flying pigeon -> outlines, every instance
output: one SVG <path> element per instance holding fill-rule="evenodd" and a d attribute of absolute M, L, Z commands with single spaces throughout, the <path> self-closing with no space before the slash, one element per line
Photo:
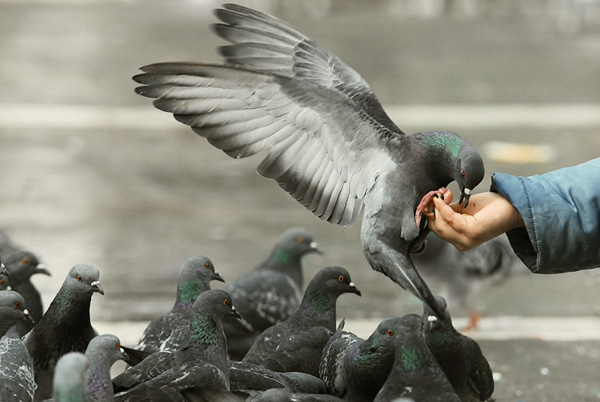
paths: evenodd
<path fill-rule="evenodd" d="M 336 303 L 338 296 L 344 293 L 353 293 L 361 296 L 360 292 L 351 280 L 349 272 L 343 267 L 326 267 L 317 272 L 309 284 L 299 307 L 288 319 L 267 329 L 259 336 L 242 361 L 261 365 L 275 371 L 295 371 L 304 372 L 315 376 L 319 376 L 319 366 L 322 350 L 335 330 L 336 314 Z"/>
<path fill-rule="evenodd" d="M 227 362 L 227 345 L 222 325 L 222 319 L 228 315 L 239 316 L 234 306 L 231 296 L 223 290 L 207 290 L 199 295 L 193 306 L 190 327 L 190 337 L 187 345 L 175 351 L 162 351 L 154 353 L 137 365 L 126 369 L 122 374 L 112 379 L 119 393 L 115 395 L 115 401 L 133 401 L 153 395 L 163 395 L 164 400 L 178 397 L 182 391 L 198 388 L 205 389 L 229 390 L 230 385 L 229 372 Z"/>
<path fill-rule="evenodd" d="M 394 351 L 394 361 L 391 371 L 380 390 L 375 397 L 374 402 L 390 402 L 402 397 L 416 401 L 439 402 L 461 402 L 444 373 L 427 347 L 423 338 L 421 318 L 415 314 L 408 314 L 402 318 L 400 330 L 393 335 Z"/>
<path fill-rule="evenodd" d="M 208 257 L 192 257 L 182 265 L 179 272 L 175 305 L 166 315 L 157 318 L 149 323 L 135 349 L 150 352 L 154 352 L 162 350 L 176 350 L 185 344 L 189 339 L 190 320 L 192 307 L 197 297 L 203 292 L 210 289 L 210 281 L 215 280 L 224 282 L 223 278 L 215 271 L 214 265 Z"/>
<path fill-rule="evenodd" d="M 69 352 L 62 356 L 58 361 L 56 365 L 53 381 L 53 402 L 86 402 L 87 398 L 86 385 L 89 381 L 90 375 L 90 363 L 87 357 L 83 353 L 77 352 Z"/>
<path fill-rule="evenodd" d="M 424 335 L 427 346 L 448 378 L 462 402 L 479 402 L 489 400 L 494 390 L 493 374 L 488 363 L 476 341 L 460 333 L 453 327 L 451 318 L 444 297 L 436 296 L 440 311 L 444 312 L 441 316 L 436 314 L 425 304 L 421 321 L 424 323 Z"/>
<path fill-rule="evenodd" d="M 93 293 L 105 294 L 99 280 L 99 270 L 96 265 L 89 263 L 81 263 L 72 267 L 58 292 L 45 313 L 33 329 L 25 336 L 24 341 L 33 360 L 36 382 L 38 386 L 35 396 L 36 401 L 52 397 L 52 384 L 55 365 L 60 357 L 69 352 L 77 352 L 84 353 L 90 340 L 98 334 L 90 324 L 90 304 Z"/>
<path fill-rule="evenodd" d="M 229 292 L 236 301 L 243 319 L 239 320 L 229 318 L 225 319 L 223 323 L 228 342 L 229 357 L 233 360 L 241 360 L 255 341 L 259 334 L 267 328 L 288 318 L 298 307 L 302 298 L 303 276 L 301 258 L 308 253 L 321 253 L 311 234 L 304 229 L 298 228 L 292 228 L 281 234 L 269 257 L 251 271 L 232 282 L 227 284 L 223 289 Z"/>
<path fill-rule="evenodd" d="M 42 316 L 44 311 L 40 294 L 30 280 L 31 276 L 35 274 L 44 274 L 50 276 L 50 272 L 41 264 L 35 254 L 29 251 L 23 250 L 19 250 L 8 254 L 3 261 L 9 273 L 8 279 L 11 289 L 21 293 L 25 300 L 26 305 L 34 321 L 38 322 Z"/>
<path fill-rule="evenodd" d="M 394 335 L 403 330 L 404 319 L 400 317 L 383 320 L 368 339 L 364 340 L 349 332 L 344 331 L 339 327 L 326 346 L 323 351 L 320 368 L 320 375 L 327 384 L 329 392 L 350 401 L 372 401 L 385 382 L 392 368 L 395 354 L 394 341 Z"/>
<path fill-rule="evenodd" d="M 121 346 L 120 341 L 116 336 L 109 334 L 97 336 L 90 341 L 84 354 L 90 362 L 90 378 L 86 386 L 87 397 L 86 402 L 112 402 L 114 399 L 114 391 L 111 376 L 111 368 L 114 363 L 119 360 L 126 360 L 127 356 Z"/>
<path fill-rule="evenodd" d="M 372 268 L 384 274 L 419 298 L 435 306 L 434 296 L 415 268 L 409 253 L 421 250 L 426 232 L 422 213 L 433 196 L 444 193 L 440 189 L 456 180 L 461 192 L 460 201 L 467 205 L 471 191 L 484 177 L 483 161 L 475 149 L 457 134 L 437 131 L 405 135 L 391 120 L 364 79 L 335 55 L 280 19 L 239 5 L 227 4 L 215 12 L 223 23 L 214 26 L 217 34 L 233 44 L 219 48 L 227 64 L 171 62 L 144 66 L 134 80 L 143 85 L 135 89 L 138 94 L 155 99 L 154 107 L 173 114 L 175 118 L 233 158 L 247 157 L 266 150 L 267 154 L 258 167 L 258 174 L 274 180 L 295 199 L 320 218 L 341 225 L 352 225 L 364 209 L 361 231 L 361 241 L 365 255 Z"/>
<path fill-rule="evenodd" d="M 33 401 L 35 385 L 32 360 L 19 335 L 17 324 L 21 322 L 28 322 L 31 328 L 34 324 L 25 306 L 24 299 L 19 293 L 9 290 L 2 290 L 0 294 L 0 400 L 4 402 L 24 402 Z"/>

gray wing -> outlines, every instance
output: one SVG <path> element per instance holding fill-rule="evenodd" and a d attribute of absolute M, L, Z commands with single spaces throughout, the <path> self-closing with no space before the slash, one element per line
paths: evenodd
<path fill-rule="evenodd" d="M 0 339 L 0 392 L 1 400 L 12 401 L 20 401 L 33 400 L 35 384 L 33 369 L 33 363 L 24 344 L 20 339 L 7 336 Z"/>
<path fill-rule="evenodd" d="M 214 30 L 218 35 L 233 44 L 218 48 L 228 63 L 246 66 L 266 73 L 289 77 L 299 78 L 323 87 L 334 89 L 349 96 L 368 114 L 391 130 L 401 134 L 401 131 L 389 118 L 367 83 L 361 76 L 338 57 L 284 21 L 265 13 L 235 4 L 225 4 L 222 9 L 215 10 L 215 15 L 225 24 L 214 24 Z"/>
<path fill-rule="evenodd" d="M 144 351 L 153 352 L 168 350 L 174 351 L 189 341 L 189 315 L 171 312 L 163 316 L 155 319 L 149 323 L 135 349 Z"/>

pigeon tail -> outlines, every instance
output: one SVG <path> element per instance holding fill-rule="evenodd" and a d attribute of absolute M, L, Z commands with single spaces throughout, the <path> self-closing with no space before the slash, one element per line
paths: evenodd
<path fill-rule="evenodd" d="M 410 257 L 392 248 L 382 241 L 378 239 L 379 247 L 379 252 L 375 253 L 369 252 L 369 249 L 365 250 L 365 254 L 373 269 L 383 273 L 406 290 L 410 291 L 414 295 L 421 300 L 435 312 L 440 315 L 442 314 L 434 296 L 424 280 L 419 274 L 415 266 Z"/>

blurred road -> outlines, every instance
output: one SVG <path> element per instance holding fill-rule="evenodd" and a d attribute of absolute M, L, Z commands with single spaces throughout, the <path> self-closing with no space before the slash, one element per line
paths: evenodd
<path fill-rule="evenodd" d="M 142 65 L 160 61 L 219 61 L 215 47 L 222 44 L 209 30 L 216 1 L 105 0 L 4 1 L 0 2 L 0 225 L 16 242 L 38 253 L 54 276 L 34 279 L 48 305 L 70 267 L 85 260 L 100 265 L 105 296 L 94 296 L 92 318 L 105 328 L 114 328 L 123 338 L 136 339 L 146 321 L 171 308 L 178 267 L 191 255 L 208 255 L 225 279 L 232 279 L 266 257 L 279 233 L 291 226 L 303 226 L 312 231 L 326 254 L 305 259 L 307 279 L 325 264 L 347 266 L 364 296 L 359 300 L 340 297 L 339 316 L 374 323 L 385 317 L 421 310 L 414 299 L 368 267 L 361 250 L 357 227 L 341 228 L 320 221 L 272 183 L 254 173 L 259 159 L 232 160 L 133 92 L 132 77 Z M 398 125 L 407 132 L 441 129 L 458 132 L 483 153 L 488 174 L 478 191 L 486 190 L 493 171 L 530 175 L 600 156 L 600 29 L 592 8 L 586 16 L 588 24 L 564 31 L 564 15 L 549 7 L 563 2 L 529 1 L 456 1 L 448 13 L 439 9 L 443 1 L 263 1 L 241 2 L 277 14 L 328 47 L 364 76 Z M 520 275 L 478 297 L 477 305 L 493 325 L 481 329 L 482 345 L 497 375 L 497 401 L 600 401 L 600 388 L 597 384 L 600 355 L 594 323 L 600 310 L 598 273 L 594 271 L 554 276 Z M 545 317 L 556 326 L 503 339 L 487 337 L 500 325 L 524 327 L 529 316 L 534 324 Z M 543 335 L 573 324 L 566 317 L 580 318 L 590 329 L 588 336 L 577 337 L 583 330 L 578 326 L 560 341 Z M 110 323 L 127 322 L 126 327 Z"/>

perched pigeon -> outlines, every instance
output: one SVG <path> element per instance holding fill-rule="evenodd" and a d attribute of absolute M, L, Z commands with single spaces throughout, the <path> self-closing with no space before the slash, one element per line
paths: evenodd
<path fill-rule="evenodd" d="M 90 363 L 90 378 L 87 384 L 86 389 L 87 397 L 86 402 L 112 402 L 114 399 L 114 393 L 110 370 L 113 364 L 119 360 L 126 360 L 127 357 L 120 344 L 120 340 L 114 335 L 107 334 L 97 336 L 90 341 L 85 352 L 85 356 L 87 357 Z"/>
<path fill-rule="evenodd" d="M 56 365 L 53 381 L 53 402 L 87 402 L 87 398 L 86 385 L 89 381 L 90 375 L 90 363 L 87 357 L 83 354 L 79 352 L 69 352 L 62 356 L 58 361 Z"/>
<path fill-rule="evenodd" d="M 29 322 L 29 326 L 33 326 L 33 321 L 24 306 L 24 300 L 19 293 L 9 290 L 0 291 L 0 400 L 4 402 L 22 402 L 33 401 L 35 385 L 33 369 L 33 363 L 29 354 L 19 335 L 17 324 L 21 322 Z"/>
<path fill-rule="evenodd" d="M 214 26 L 218 35 L 232 43 L 220 49 L 228 64 L 188 63 L 160 63 L 141 67 L 144 73 L 133 77 L 141 86 L 135 89 L 138 94 L 155 99 L 154 107 L 174 114 L 175 118 L 233 158 L 247 157 L 267 149 L 267 155 L 258 168 L 259 174 L 274 180 L 304 206 L 322 219 L 341 225 L 350 225 L 357 219 L 364 207 L 361 236 L 364 253 L 371 266 L 434 307 L 434 297 L 414 266 L 409 253 L 420 250 L 426 233 L 421 214 L 433 195 L 452 181 L 456 181 L 461 191 L 460 201 L 468 202 L 471 190 L 484 178 L 484 163 L 474 148 L 458 135 L 447 132 L 428 132 L 406 135 L 392 122 L 363 78 L 336 56 L 285 22 L 270 15 L 235 4 L 227 4 L 215 14 L 224 23 Z"/>
<path fill-rule="evenodd" d="M 215 280 L 224 282 L 223 278 L 217 273 L 211 260 L 206 257 L 192 257 L 181 266 L 178 279 L 176 299 L 174 306 L 166 315 L 159 317 L 149 323 L 135 349 L 150 352 L 154 352 L 162 350 L 176 350 L 185 344 L 189 339 L 190 317 L 193 304 L 197 297 L 203 292 L 210 289 L 210 281 Z"/>
<path fill-rule="evenodd" d="M 37 323 L 42 316 L 44 311 L 40 294 L 30 280 L 31 276 L 35 274 L 44 274 L 50 276 L 50 272 L 46 270 L 33 253 L 25 250 L 20 250 L 7 255 L 3 261 L 10 275 L 8 279 L 11 289 L 21 293 L 24 299 L 31 316 Z"/>
<path fill-rule="evenodd" d="M 494 390 L 493 374 L 488 363 L 476 341 L 460 333 L 453 327 L 451 318 L 447 309 L 446 300 L 438 295 L 439 310 L 443 312 L 442 316 L 437 315 L 425 304 L 422 319 L 424 326 L 424 335 L 427 346 L 448 378 L 462 402 L 479 402 L 489 400 Z"/>
<path fill-rule="evenodd" d="M 319 366 L 322 350 L 335 330 L 336 314 L 336 303 L 338 296 L 344 293 L 354 293 L 360 296 L 360 292 L 351 280 L 349 272 L 341 267 L 328 267 L 318 271 L 307 287 L 301 303 L 296 312 L 286 320 L 267 329 L 261 334 L 243 359 L 244 362 L 259 364 L 275 371 L 295 371 L 304 372 L 315 376 L 319 376 Z"/>
<path fill-rule="evenodd" d="M 451 244 L 432 234 L 427 237 L 427 246 L 423 253 L 414 256 L 414 262 L 418 269 L 435 290 L 435 294 L 441 294 L 454 306 L 460 306 L 469 317 L 469 322 L 465 330 L 469 330 L 477 327 L 481 314 L 473 307 L 471 302 L 474 296 L 483 290 L 495 285 L 500 285 L 508 279 L 510 274 L 516 271 L 521 263 L 505 240 L 501 238 L 495 238 L 467 251 L 460 251 Z"/>
<path fill-rule="evenodd" d="M 115 396 L 115 401 L 129 401 L 144 400 L 154 395 L 162 395 L 163 400 L 175 400 L 183 391 L 197 388 L 206 389 L 229 390 L 230 384 L 226 353 L 227 345 L 222 326 L 222 319 L 227 315 L 239 316 L 228 293 L 222 290 L 209 290 L 200 294 L 193 306 L 190 328 L 190 338 L 187 346 L 175 351 L 164 351 L 156 352 L 134 367 L 130 367 L 112 380 L 120 393 Z"/>
<path fill-rule="evenodd" d="M 330 393 L 342 397 L 346 400 L 352 402 L 372 401 L 385 382 L 392 368 L 395 354 L 394 350 L 394 335 L 399 333 L 403 330 L 404 318 L 396 317 L 382 321 L 368 339 L 364 340 L 349 332 L 343 331 L 340 327 L 323 350 L 320 368 L 320 375 L 327 384 Z"/>
<path fill-rule="evenodd" d="M 239 320 L 228 318 L 223 323 L 228 342 L 229 357 L 233 360 L 241 360 L 255 341 L 259 334 L 267 328 L 288 318 L 298 307 L 302 298 L 303 278 L 301 259 L 306 254 L 320 251 L 317 244 L 306 230 L 298 228 L 293 228 L 283 232 L 267 260 L 260 264 L 251 271 L 222 288 L 229 292 L 236 301 L 243 319 Z"/>
<path fill-rule="evenodd" d="M 84 353 L 90 340 L 97 335 L 90 322 L 90 305 L 92 294 L 96 293 L 105 294 L 99 282 L 99 270 L 96 265 L 88 263 L 81 263 L 71 268 L 60 289 L 43 316 L 33 329 L 26 336 L 24 340 L 28 350 L 33 360 L 37 386 L 35 401 L 51 398 L 54 368 L 59 358 L 69 352 L 79 352 Z"/>
<path fill-rule="evenodd" d="M 384 402 L 393 401 L 399 398 L 406 398 L 419 402 L 461 402 L 444 373 L 427 347 L 423 335 L 421 318 L 415 314 L 410 314 L 402 317 L 400 330 L 394 334 L 393 338 L 395 356 L 391 372 L 373 402 Z"/>

